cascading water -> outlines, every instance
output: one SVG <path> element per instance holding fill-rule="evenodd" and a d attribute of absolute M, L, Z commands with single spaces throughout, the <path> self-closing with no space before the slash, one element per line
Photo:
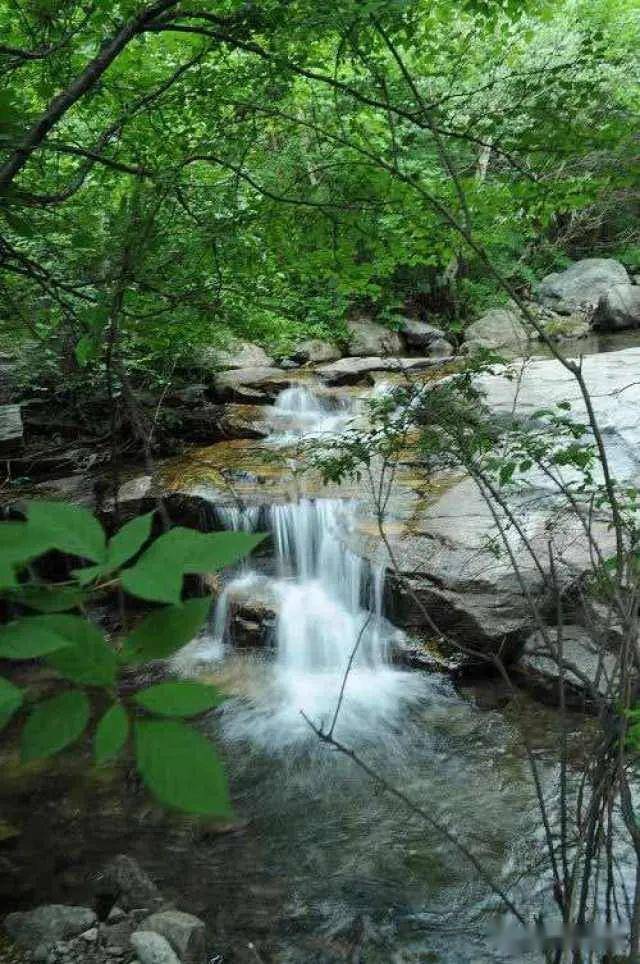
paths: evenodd
<path fill-rule="evenodd" d="M 291 444 L 305 437 L 312 438 L 335 434 L 344 428 L 351 416 L 351 407 L 346 399 L 329 398 L 314 392 L 304 385 L 290 387 L 280 393 L 272 409 L 275 430 L 270 437 L 271 444 L 282 445 Z"/>

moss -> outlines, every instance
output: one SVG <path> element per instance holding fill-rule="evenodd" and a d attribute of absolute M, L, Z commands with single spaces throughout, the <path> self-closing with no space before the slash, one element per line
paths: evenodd
<path fill-rule="evenodd" d="M 0 932 L 0 964 L 26 964 L 26 959 L 21 951 Z"/>

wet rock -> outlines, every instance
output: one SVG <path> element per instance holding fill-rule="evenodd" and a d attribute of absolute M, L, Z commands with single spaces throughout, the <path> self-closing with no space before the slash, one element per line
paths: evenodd
<path fill-rule="evenodd" d="M 409 347 L 413 349 L 427 349 L 430 354 L 430 349 L 434 342 L 446 340 L 446 336 L 444 331 L 427 323 L 414 319 L 407 318 L 402 320 L 399 329 Z"/>
<path fill-rule="evenodd" d="M 166 939 L 178 956 L 183 964 L 206 964 L 206 929 L 204 923 L 198 918 L 190 914 L 175 910 L 167 910 L 152 915 L 143 922 L 140 928 L 144 931 L 153 931 Z"/>
<path fill-rule="evenodd" d="M 96 921 L 96 913 L 87 907 L 59 905 L 44 905 L 31 911 L 8 914 L 4 921 L 4 928 L 11 939 L 20 947 L 31 950 L 48 948 L 56 943 L 76 936 L 90 929 Z"/>
<path fill-rule="evenodd" d="M 219 369 L 238 369 L 271 367 L 275 364 L 273 358 L 266 353 L 259 345 L 245 341 L 233 342 L 228 349 L 209 349 L 204 357 L 208 364 L 212 364 Z"/>
<path fill-rule="evenodd" d="M 607 331 L 615 331 L 640 327 L 640 286 L 629 284 L 617 284 L 601 296 L 598 305 L 594 318 L 594 325 L 597 329 Z"/>
<path fill-rule="evenodd" d="M 0 405 L 0 455 L 5 455 L 14 453 L 18 451 L 22 448 L 23 440 L 23 425 L 20 405 L 15 404 Z"/>
<path fill-rule="evenodd" d="M 160 892 L 152 880 L 134 859 L 126 855 L 118 855 L 105 866 L 96 883 L 96 891 L 100 894 L 113 895 L 113 903 L 126 910 L 143 907 L 152 908 L 158 904 L 162 899 Z"/>
<path fill-rule="evenodd" d="M 372 321 L 364 319 L 360 319 L 347 322 L 349 335 L 349 356 L 399 356 L 403 354 L 404 345 L 401 337 L 398 333 Z"/>
<path fill-rule="evenodd" d="M 215 392 L 219 402 L 234 401 L 261 404 L 268 404 L 274 401 L 279 392 L 291 384 L 291 377 L 278 368 L 270 367 L 253 367 L 240 370 L 231 370 L 217 375 L 215 379 Z"/>
<path fill-rule="evenodd" d="M 291 354 L 292 360 L 300 364 L 317 364 L 334 361 L 341 357 L 341 352 L 334 344 L 320 339 L 308 339 L 300 343 Z"/>
<path fill-rule="evenodd" d="M 569 315 L 560 315 L 550 311 L 546 316 L 540 318 L 547 336 L 558 342 L 583 338 L 591 334 L 592 328 L 591 324 L 584 312 L 575 312 Z"/>
<path fill-rule="evenodd" d="M 513 669 L 515 681 L 542 701 L 551 705 L 559 705 L 561 697 L 561 679 L 564 679 L 564 698 L 567 706 L 584 709 L 596 704 L 599 696 L 606 696 L 610 680 L 616 676 L 616 659 L 581 626 L 567 625 L 562 628 L 560 635 L 556 628 L 550 627 L 547 631 L 547 642 L 540 631 L 536 631 L 527 639 L 522 656 Z M 560 651 L 562 655 L 562 670 L 560 664 Z"/>
<path fill-rule="evenodd" d="M 389 358 L 373 356 L 371 357 L 361 357 L 343 358 L 333 363 L 318 367 L 317 372 L 327 384 L 335 386 L 358 384 L 373 384 L 374 380 L 373 376 L 375 372 L 417 371 L 424 370 L 443 364 L 446 359 L 442 358 Z"/>
<path fill-rule="evenodd" d="M 260 406 L 233 404 L 227 404 L 224 408 L 219 420 L 219 428 L 224 438 L 231 439 L 258 439 L 267 437 L 270 432 L 270 427 L 264 419 L 264 412 Z"/>
<path fill-rule="evenodd" d="M 541 281 L 536 290 L 537 300 L 542 304 L 553 309 L 561 314 L 569 314 L 579 308 L 594 308 L 605 293 L 614 286 L 621 284 L 628 284 L 630 279 L 624 266 L 614 259 L 590 258 L 576 262 L 563 271 L 550 274 Z"/>
<path fill-rule="evenodd" d="M 131 944 L 136 953 L 141 964 L 182 964 L 167 940 L 160 935 L 152 931 L 138 930 L 131 935 Z"/>
<path fill-rule="evenodd" d="M 495 350 L 506 348 L 526 352 L 529 341 L 529 334 L 518 312 L 507 308 L 496 308 L 487 312 L 480 318 L 466 328 L 464 335 L 465 343 L 470 351 L 480 348 Z"/>

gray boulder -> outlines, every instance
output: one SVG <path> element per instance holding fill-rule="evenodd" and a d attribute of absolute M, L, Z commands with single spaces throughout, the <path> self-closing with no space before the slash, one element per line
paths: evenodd
<path fill-rule="evenodd" d="M 409 347 L 419 349 L 428 349 L 435 342 L 446 338 L 445 334 L 442 330 L 427 323 L 414 319 L 403 319 L 400 325 L 400 331 Z"/>
<path fill-rule="evenodd" d="M 131 936 L 131 944 L 136 953 L 141 964 L 183 964 L 180 960 L 165 937 L 150 930 L 137 930 Z"/>
<path fill-rule="evenodd" d="M 60 941 L 64 941 L 77 936 L 92 928 L 96 921 L 96 914 L 89 908 L 77 906 L 55 905 L 42 905 L 32 911 L 9 914 L 4 921 L 4 928 L 11 939 L 20 947 L 29 950 L 44 949 Z"/>
<path fill-rule="evenodd" d="M 364 319 L 359 319 L 346 322 L 349 333 L 349 356 L 398 356 L 403 354 L 404 346 L 402 338 L 398 333 L 372 321 Z"/>
<path fill-rule="evenodd" d="M 439 338 L 432 341 L 427 347 L 428 352 L 430 357 L 437 358 L 451 358 L 454 354 L 455 350 L 452 344 L 444 338 Z"/>
<path fill-rule="evenodd" d="M 430 369 L 441 365 L 449 357 L 419 357 L 403 358 L 371 356 L 373 357 L 361 357 L 343 358 L 331 364 L 318 367 L 317 372 L 327 384 L 337 386 L 359 384 L 373 384 L 373 375 L 377 372 L 396 372 L 400 371 L 413 372 Z"/>
<path fill-rule="evenodd" d="M 576 262 L 563 271 L 550 274 L 543 278 L 536 290 L 536 296 L 540 303 L 562 314 L 569 314 L 580 308 L 595 308 L 603 294 L 616 285 L 629 283 L 630 279 L 624 266 L 614 259 L 592 258 Z"/>
<path fill-rule="evenodd" d="M 480 318 L 467 327 L 464 334 L 466 345 L 470 351 L 480 348 L 492 350 L 508 349 L 525 352 L 529 342 L 529 334 L 518 312 L 507 308 L 496 308 L 488 311 Z"/>
<path fill-rule="evenodd" d="M 218 374 L 215 379 L 215 393 L 220 402 L 235 401 L 258 404 L 268 404 L 273 402 L 280 391 L 289 386 L 292 378 L 279 368 L 269 367 L 256 367 L 242 370 L 231 370 Z"/>
<path fill-rule="evenodd" d="M 632 284 L 617 284 L 604 293 L 600 298 L 594 319 L 594 325 L 598 330 L 614 331 L 640 327 L 640 287 Z"/>
<path fill-rule="evenodd" d="M 341 357 L 341 352 L 334 344 L 320 339 L 309 339 L 300 343 L 291 354 L 292 360 L 300 364 L 310 363 L 311 364 L 317 364 L 334 361 Z"/>
<path fill-rule="evenodd" d="M 613 655 L 600 647 L 582 626 L 566 625 L 562 629 L 560 638 L 556 628 L 551 627 L 546 631 L 547 641 L 539 630 L 535 632 L 526 641 L 522 657 L 514 668 L 516 681 L 544 702 L 555 706 L 560 703 L 563 679 L 564 683 L 564 697 L 566 704 L 575 708 L 588 708 L 597 703 L 598 698 L 606 695 L 610 681 L 615 677 L 617 662 Z M 560 651 L 562 655 L 562 670 L 559 661 Z"/>
<path fill-rule="evenodd" d="M 204 922 L 193 915 L 176 910 L 166 910 L 152 915 L 143 922 L 141 929 L 145 931 L 151 931 L 164 937 L 178 956 L 183 964 L 206 964 L 206 930 Z"/>
<path fill-rule="evenodd" d="M 118 855 L 105 866 L 96 883 L 96 890 L 100 893 L 114 894 L 114 903 L 125 910 L 129 910 L 145 907 L 150 909 L 162 902 L 162 896 L 156 885 L 135 860 L 127 855 Z"/>
<path fill-rule="evenodd" d="M 208 363 L 207 367 L 212 365 L 220 369 L 239 369 L 265 367 L 270 367 L 274 365 L 274 359 L 270 356 L 258 345 L 245 341 L 234 342 L 228 349 L 215 349 L 207 351 L 205 358 Z"/>
<path fill-rule="evenodd" d="M 5 405 L 0 405 L 0 455 L 9 455 L 21 449 L 23 444 L 23 425 L 20 405 L 16 404 L 7 404 Z"/>

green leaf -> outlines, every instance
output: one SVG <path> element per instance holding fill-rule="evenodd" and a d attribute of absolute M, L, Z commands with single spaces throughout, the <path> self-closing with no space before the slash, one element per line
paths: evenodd
<path fill-rule="evenodd" d="M 163 716 L 191 717 L 204 712 L 220 705 L 224 698 L 214 686 L 192 681 L 177 681 L 156 684 L 135 695 L 135 702 L 150 712 Z"/>
<path fill-rule="evenodd" d="M 49 615 L 26 617 L 11 623 L 0 629 L 0 658 L 18 660 L 29 659 L 51 653 L 73 645 L 75 641 L 62 631 L 59 624 L 52 621 L 57 618 Z M 67 619 L 85 622 L 80 617 L 68 616 Z"/>
<path fill-rule="evenodd" d="M 68 647 L 47 657 L 47 662 L 51 665 L 65 678 L 84 685 L 113 686 L 116 680 L 117 656 L 106 642 L 100 630 L 92 623 L 86 619 L 67 615 L 48 616 L 50 625 L 73 644 Z"/>
<path fill-rule="evenodd" d="M 117 569 L 138 552 L 150 536 L 154 512 L 136 518 L 123 526 L 110 540 L 107 549 L 107 557 L 106 566 L 107 570 Z"/>
<path fill-rule="evenodd" d="M 100 563 L 105 556 L 105 534 L 98 520 L 85 508 L 67 503 L 47 501 L 33 501 L 28 503 L 27 512 L 29 529 L 44 542 L 48 542 L 49 547 Z"/>
<path fill-rule="evenodd" d="M 21 739 L 21 755 L 24 763 L 36 759 L 50 757 L 80 738 L 86 727 L 89 719 L 90 709 L 88 698 L 84 692 L 76 690 L 60 694 L 37 705 L 28 718 L 23 729 Z"/>
<path fill-rule="evenodd" d="M 126 662 L 136 662 L 167 658 L 194 638 L 206 619 L 211 605 L 211 597 L 204 597 L 190 600 L 179 606 L 165 607 L 150 614 L 135 628 L 126 640 L 121 651 L 121 658 Z"/>
<path fill-rule="evenodd" d="M 141 557 L 135 565 L 122 573 L 122 585 L 129 593 L 151 601 L 179 603 L 181 598 L 182 580 L 185 573 L 213 572 L 238 562 L 266 537 L 262 534 L 238 532 L 202 533 L 195 530 L 178 527 L 159 537 Z"/>
<path fill-rule="evenodd" d="M 179 722 L 141 721 L 135 724 L 137 766 L 143 780 L 148 788 L 164 805 L 188 812 L 206 815 L 231 816 L 231 811 L 225 773 L 214 746 L 203 736 L 195 730 Z"/>
<path fill-rule="evenodd" d="M 2 522 L 0 526 L 0 556 L 4 562 L 14 565 L 23 564 L 31 559 L 36 557 L 49 549 L 51 545 L 43 533 L 33 528 L 27 522 Z"/>
<path fill-rule="evenodd" d="M 0 731 L 4 728 L 17 710 L 22 705 L 23 697 L 23 692 L 4 678 L 0 676 Z"/>
<path fill-rule="evenodd" d="M 45 613 L 61 612 L 78 607 L 85 600 L 85 595 L 75 587 L 57 587 L 53 585 L 46 585 L 42 586 L 27 586 L 14 596 L 13 601 Z"/>
<path fill-rule="evenodd" d="M 95 763 L 99 765 L 109 762 L 119 754 L 127 740 L 129 729 L 129 722 L 126 711 L 120 703 L 116 703 L 107 710 L 97 726 L 94 741 Z"/>

